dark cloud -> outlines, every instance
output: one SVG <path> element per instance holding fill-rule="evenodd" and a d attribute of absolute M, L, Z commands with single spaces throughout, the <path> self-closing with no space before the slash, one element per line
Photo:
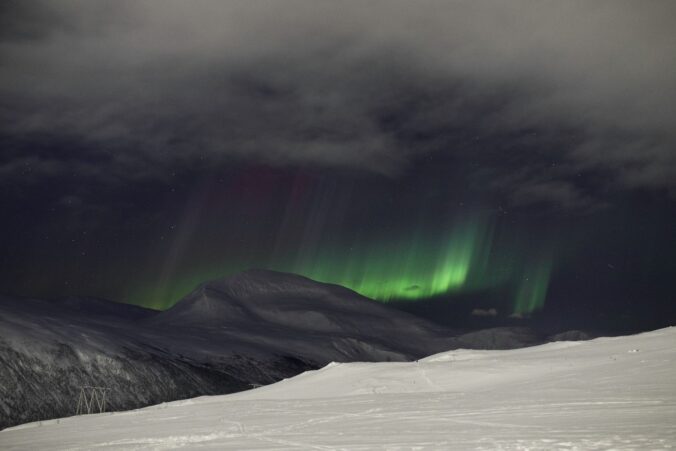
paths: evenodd
<path fill-rule="evenodd" d="M 676 185 L 676 77 L 674 14 L 674 2 L 539 2 L 379 2 L 359 3 L 299 1 L 225 2 L 135 1 L 131 2 L 9 2 L 4 5 L 0 51 L 0 123 L 5 157 L 0 160 L 1 179 L 14 182 L 37 180 L 73 171 L 113 183 L 166 178 L 178 168 L 221 165 L 237 159 L 284 165 L 314 165 L 355 169 L 398 177 L 422 157 L 448 155 L 481 185 L 508 192 L 515 206 L 548 202 L 574 209 L 599 205 L 599 192 L 609 189 L 645 188 L 674 190 Z M 601 190 L 585 181 L 598 172 L 607 177 Z M 27 135 L 39 142 L 25 145 Z"/>
<path fill-rule="evenodd" d="M 83 201 L 80 197 L 73 195 L 67 195 L 60 198 L 56 203 L 57 205 L 66 207 L 67 208 L 77 208 L 83 205 Z"/>

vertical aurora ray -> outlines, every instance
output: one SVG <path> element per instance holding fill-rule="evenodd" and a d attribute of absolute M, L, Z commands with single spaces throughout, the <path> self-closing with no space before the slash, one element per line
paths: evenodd
<path fill-rule="evenodd" d="M 527 315 L 543 308 L 547 293 L 552 270 L 552 258 L 541 258 L 526 266 L 517 288 L 514 307 L 514 314 Z"/>
<path fill-rule="evenodd" d="M 319 281 L 339 284 L 352 289 L 367 297 L 382 301 L 389 301 L 394 299 L 413 300 L 431 297 L 462 289 L 467 283 L 473 268 L 485 253 L 484 248 L 490 244 L 490 237 L 485 224 L 479 221 L 469 221 L 464 224 L 453 227 L 440 238 L 435 234 L 415 233 L 406 237 L 392 238 L 366 245 L 355 245 L 346 250 L 336 249 L 324 250 L 310 257 L 301 258 L 294 267 L 293 271 Z"/>
<path fill-rule="evenodd" d="M 301 236 L 285 241 L 280 239 L 273 256 L 266 254 L 264 246 L 250 247 L 247 252 L 231 253 L 226 260 L 216 257 L 181 269 L 180 277 L 161 278 L 162 284 L 139 289 L 130 301 L 155 308 L 168 308 L 202 282 L 227 276 L 251 268 L 263 268 L 299 274 L 317 281 L 342 285 L 370 298 L 383 302 L 396 301 L 416 301 L 447 295 L 487 292 L 494 289 L 503 290 L 510 305 L 506 310 L 525 316 L 544 307 L 553 265 L 553 254 L 527 240 L 500 229 L 492 217 L 477 215 L 454 219 L 445 226 L 429 226 L 429 221 L 422 220 L 407 233 L 403 231 L 383 231 L 379 237 L 363 233 L 350 236 L 334 235 L 329 227 L 332 223 L 323 210 L 301 221 L 304 226 Z M 293 223 L 294 215 L 289 215 L 288 221 Z"/>

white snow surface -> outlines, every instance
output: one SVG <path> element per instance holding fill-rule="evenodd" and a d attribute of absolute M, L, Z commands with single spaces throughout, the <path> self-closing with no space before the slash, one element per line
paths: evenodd
<path fill-rule="evenodd" d="M 333 364 L 263 388 L 231 395 L 204 397 L 163 404 L 133 411 L 65 418 L 20 426 L 0 431 L 0 449 L 66 449 L 71 450 L 144 449 L 349 449 L 442 449 L 519 450 L 672 449 L 676 448 L 676 327 L 631 336 L 597 339 L 585 342 L 557 342 L 529 348 L 504 351 L 453 350 L 415 362 Z"/>

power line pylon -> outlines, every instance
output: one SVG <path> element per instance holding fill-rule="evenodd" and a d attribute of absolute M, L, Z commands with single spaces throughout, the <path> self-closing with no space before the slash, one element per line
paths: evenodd
<path fill-rule="evenodd" d="M 82 386 L 79 395 L 76 407 L 76 415 L 96 413 L 105 413 L 107 406 L 107 393 L 111 390 L 107 387 L 89 386 Z"/>

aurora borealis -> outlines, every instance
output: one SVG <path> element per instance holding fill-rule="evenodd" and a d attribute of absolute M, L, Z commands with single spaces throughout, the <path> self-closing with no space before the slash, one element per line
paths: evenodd
<path fill-rule="evenodd" d="M 514 283 L 517 287 L 513 300 L 513 313 L 527 315 L 543 307 L 553 264 L 552 257 L 542 258 L 535 262 L 524 262 L 514 258 L 510 267 L 499 267 L 499 249 L 492 249 L 491 227 L 475 219 L 455 227 L 446 235 L 423 238 L 419 235 L 411 237 L 407 240 L 393 240 L 379 246 L 362 245 L 357 247 L 358 251 L 350 251 L 347 256 L 332 251 L 333 259 L 324 255 L 317 256 L 310 262 L 305 261 L 293 267 L 292 271 L 320 281 L 334 283 L 348 287 L 370 298 L 382 301 L 400 300 L 417 300 L 467 291 L 478 290 L 505 283 Z"/>
<path fill-rule="evenodd" d="M 542 260 L 528 267 L 522 276 L 516 296 L 515 300 L 514 313 L 522 315 L 531 313 L 544 307 L 546 296 L 552 269 L 552 262 L 548 260 Z"/>
<path fill-rule="evenodd" d="M 168 308 L 201 283 L 252 268 L 275 269 L 346 286 L 368 297 L 460 327 L 470 320 L 497 324 L 598 325 L 636 329 L 676 321 L 674 273 L 676 258 L 676 113 L 673 48 L 673 2 L 581 4 L 512 2 L 504 3 L 377 0 L 366 5 L 296 0 L 252 4 L 246 1 L 175 1 L 65 2 L 31 0 L 0 5 L 0 208 L 0 294 L 31 297 L 94 296 L 161 309 Z M 472 311 L 497 311 L 491 318 L 472 315 Z"/>
<path fill-rule="evenodd" d="M 134 302 L 156 308 L 167 308 L 197 286 L 200 282 L 225 276 L 253 267 L 261 267 L 300 274 L 315 280 L 341 285 L 350 288 L 367 297 L 384 302 L 421 300 L 505 286 L 510 287 L 507 303 L 511 313 L 527 315 L 543 307 L 555 257 L 538 250 L 540 257 L 533 259 L 527 246 L 516 247 L 515 243 L 502 243 L 495 240 L 495 217 L 469 213 L 466 217 L 449 219 L 440 226 L 431 228 L 424 221 L 413 228 L 413 233 L 392 232 L 385 236 L 351 240 L 343 237 L 341 245 L 326 245 L 321 238 L 315 243 L 305 242 L 299 249 L 289 246 L 273 260 L 267 256 L 257 257 L 255 252 L 235 262 L 214 262 L 211 266 L 192 273 L 188 270 L 186 277 L 162 278 L 160 286 L 152 291 L 140 292 Z M 186 236 L 179 235 L 169 255 L 176 255 L 176 248 L 185 246 Z"/>
<path fill-rule="evenodd" d="M 325 253 L 335 255 L 335 258 L 322 252 L 310 259 L 299 262 L 293 271 L 317 280 L 344 285 L 368 297 L 383 301 L 395 299 L 408 299 L 412 300 L 435 296 L 462 289 L 467 285 L 472 270 L 478 266 L 477 260 L 481 257 L 481 247 L 487 238 L 482 226 L 477 223 L 471 223 L 450 230 L 445 236 L 430 238 L 421 236 L 420 232 L 409 237 L 353 246 L 345 256 L 333 250 Z"/>

